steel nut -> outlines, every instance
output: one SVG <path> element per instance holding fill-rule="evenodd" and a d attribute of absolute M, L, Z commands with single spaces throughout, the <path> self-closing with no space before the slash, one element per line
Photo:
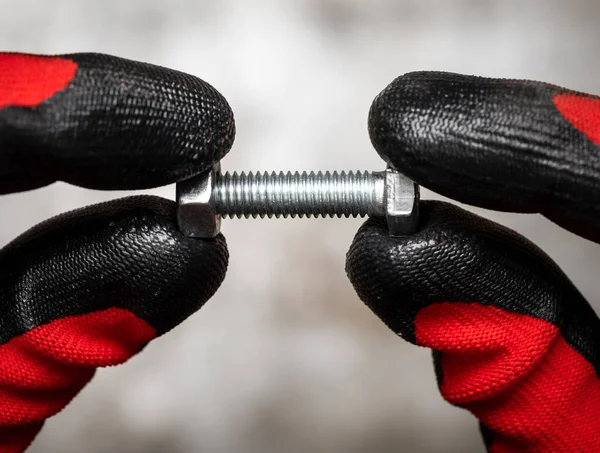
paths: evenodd
<path fill-rule="evenodd" d="M 399 236 L 412 234 L 418 229 L 419 215 L 418 211 L 420 194 L 418 185 L 400 173 L 388 167 L 385 172 L 385 190 L 384 194 L 386 205 L 386 218 L 389 234 L 392 236 Z"/>
<path fill-rule="evenodd" d="M 178 204 L 177 215 L 177 220 L 180 230 L 187 236 L 201 238 L 212 238 L 218 235 L 220 231 L 221 221 L 221 216 L 217 215 L 214 206 L 211 202 L 212 193 L 215 186 L 216 177 L 220 172 L 220 167 L 218 163 L 213 168 L 185 181 L 178 183 L 176 187 Z"/>

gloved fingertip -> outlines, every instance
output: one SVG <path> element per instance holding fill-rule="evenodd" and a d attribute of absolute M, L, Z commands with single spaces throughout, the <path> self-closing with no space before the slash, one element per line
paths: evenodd
<path fill-rule="evenodd" d="M 431 304 L 446 302 L 472 302 L 500 306 L 509 311 L 531 314 L 555 322 L 562 315 L 557 307 L 555 312 L 548 312 L 547 306 L 529 302 L 547 298 L 580 298 L 568 279 L 550 258 L 533 244 L 513 231 L 450 204 L 441 202 L 422 202 L 419 230 L 414 235 L 401 237 L 390 236 L 382 220 L 369 219 L 358 232 L 347 254 L 346 271 L 358 295 L 390 328 L 410 341 L 415 341 L 414 318 L 422 309 Z"/>

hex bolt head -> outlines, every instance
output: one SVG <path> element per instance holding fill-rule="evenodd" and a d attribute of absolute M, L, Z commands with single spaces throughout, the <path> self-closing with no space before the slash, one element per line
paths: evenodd
<path fill-rule="evenodd" d="M 192 178 L 182 181 L 176 185 L 176 197 L 178 205 L 177 212 L 177 219 L 180 230 L 187 236 L 201 238 L 212 238 L 218 235 L 220 231 L 221 221 L 221 216 L 215 211 L 215 207 L 213 201 L 213 191 L 215 187 L 217 175 L 220 173 L 220 164 L 217 164 L 210 169 Z"/>
<path fill-rule="evenodd" d="M 211 170 L 177 184 L 177 199 L 178 205 L 177 218 L 180 229 L 187 236 L 201 238 L 211 238 L 216 236 L 220 231 L 221 216 L 236 217 L 297 217 L 326 216 L 337 217 L 378 216 L 386 219 L 390 235 L 406 235 L 415 232 L 418 226 L 419 186 L 391 167 L 381 172 L 374 172 L 246 173 L 220 174 L 220 165 L 215 165 Z"/>

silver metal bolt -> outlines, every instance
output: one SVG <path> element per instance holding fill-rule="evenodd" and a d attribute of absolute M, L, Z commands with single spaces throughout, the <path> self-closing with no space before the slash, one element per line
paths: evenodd
<path fill-rule="evenodd" d="M 319 216 L 342 217 L 377 216 L 386 218 L 390 235 L 404 235 L 414 233 L 418 224 L 419 186 L 392 168 L 377 172 L 345 172 L 245 173 L 221 174 L 220 166 L 216 165 L 212 169 L 197 176 L 177 184 L 178 218 L 179 227 L 187 236 L 203 238 L 215 237 L 220 231 L 221 217 L 305 217 Z"/>

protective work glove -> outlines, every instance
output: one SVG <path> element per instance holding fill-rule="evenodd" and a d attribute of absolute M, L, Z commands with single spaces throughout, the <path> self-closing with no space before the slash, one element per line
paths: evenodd
<path fill-rule="evenodd" d="M 0 453 L 23 452 L 41 428 L 45 419 L 61 410 L 93 376 L 96 368 L 123 363 L 154 338 L 169 331 L 201 307 L 214 294 L 224 278 L 228 260 L 227 246 L 222 235 L 210 241 L 185 238 L 177 229 L 174 202 L 151 196 L 137 196 L 92 206 L 50 219 L 23 234 L 0 251 Z M 173 183 L 209 168 L 227 153 L 234 139 L 234 117 L 225 99 L 207 83 L 179 72 L 104 55 L 80 54 L 51 57 L 16 54 L 0 54 L 0 194 L 28 190 L 61 181 L 92 189 L 144 189 Z"/>
<path fill-rule="evenodd" d="M 479 420 L 488 451 L 498 453 L 600 452 L 600 322 L 589 304 L 552 260 L 532 243 L 508 229 L 444 202 L 423 202 L 419 232 L 409 237 L 389 237 L 383 222 L 369 219 L 358 232 L 347 256 L 347 272 L 360 298 L 395 332 L 408 341 L 432 349 L 441 393 L 450 403 L 470 410 Z M 452 74 L 423 72 L 407 74 L 397 79 L 375 99 L 369 117 L 369 131 L 376 150 L 389 163 L 424 186 L 456 200 L 489 209 L 525 213 L 540 213 L 565 228 L 592 241 L 600 242 L 600 98 L 536 82 L 486 79 Z"/>

